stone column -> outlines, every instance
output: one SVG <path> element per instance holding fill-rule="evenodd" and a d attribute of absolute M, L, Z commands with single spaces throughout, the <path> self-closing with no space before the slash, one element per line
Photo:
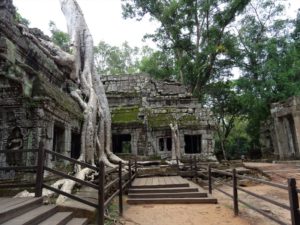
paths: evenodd
<path fill-rule="evenodd" d="M 64 137 L 63 150 L 62 154 L 64 154 L 70 157 L 71 157 L 71 127 L 68 125 L 65 126 Z"/>
<path fill-rule="evenodd" d="M 167 152 L 167 138 L 164 137 L 163 139 L 164 143 L 164 147 L 163 151 L 166 152 Z"/>
<path fill-rule="evenodd" d="M 298 114 L 293 115 L 294 123 L 295 131 L 295 135 L 296 141 L 295 141 L 297 145 L 298 146 L 294 146 L 296 147 L 295 150 L 297 150 L 296 153 L 297 156 L 300 157 L 300 113 L 296 113 Z"/>
<path fill-rule="evenodd" d="M 289 156 L 291 156 L 295 155 L 295 150 L 294 146 L 293 137 L 290 124 L 289 119 L 288 121 L 287 117 L 284 117 L 283 122 L 285 130 L 286 136 L 286 142 L 288 151 L 285 153 Z"/>

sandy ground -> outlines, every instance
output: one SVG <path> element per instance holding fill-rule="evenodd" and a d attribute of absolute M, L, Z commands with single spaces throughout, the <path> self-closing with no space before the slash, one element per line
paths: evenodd
<path fill-rule="evenodd" d="M 122 220 L 123 224 L 130 225 L 202 225 L 200 224 L 207 225 L 250 225 L 245 219 L 238 217 L 234 217 L 232 210 L 229 209 L 219 204 L 165 204 L 159 204 L 155 205 L 127 205 L 125 209 L 123 218 Z"/>
<path fill-rule="evenodd" d="M 225 225 L 229 224 L 234 225 L 275 225 L 276 223 L 240 204 L 239 205 L 240 212 L 239 217 L 234 217 L 232 208 L 233 208 L 232 199 L 217 191 L 213 191 L 213 197 L 217 198 L 219 203 L 215 205 L 207 204 L 203 205 L 199 204 L 186 204 L 182 205 L 178 204 L 174 205 L 125 205 L 124 216 L 122 219 L 122 224 L 129 225 L 202 225 Z M 298 188 L 300 185 L 300 166 L 298 165 L 259 163 L 249 163 L 247 166 L 253 167 L 262 171 L 270 177 L 273 182 L 284 184 L 287 184 L 287 177 L 295 177 L 298 182 Z M 262 210 L 272 217 L 279 219 L 288 223 L 290 223 L 290 211 L 278 207 L 239 191 L 239 197 L 251 205 L 256 207 Z M 265 185 L 255 183 L 244 188 L 245 189 L 263 196 L 277 201 L 287 205 L 289 204 L 287 191 Z M 229 193 L 232 193 L 232 188 L 225 186 L 220 186 L 223 190 Z"/>

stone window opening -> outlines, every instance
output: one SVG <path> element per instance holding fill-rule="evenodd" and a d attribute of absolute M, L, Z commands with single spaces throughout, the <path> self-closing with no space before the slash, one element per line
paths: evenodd
<path fill-rule="evenodd" d="M 62 126 L 56 124 L 54 125 L 53 134 L 53 146 L 52 151 L 56 152 L 57 153 L 63 153 L 65 144 L 64 141 L 65 132 L 65 128 Z M 53 154 L 51 159 L 52 161 L 56 160 L 56 158 Z"/>
<path fill-rule="evenodd" d="M 113 153 L 119 153 L 130 154 L 131 152 L 131 135 L 129 134 L 113 134 L 112 137 L 112 141 Z"/>
<path fill-rule="evenodd" d="M 171 137 L 162 137 L 160 138 L 159 139 L 159 151 L 171 151 L 172 149 L 172 141 Z"/>
<path fill-rule="evenodd" d="M 197 154 L 201 153 L 201 135 L 184 135 L 185 147 L 185 153 L 188 154 Z"/>

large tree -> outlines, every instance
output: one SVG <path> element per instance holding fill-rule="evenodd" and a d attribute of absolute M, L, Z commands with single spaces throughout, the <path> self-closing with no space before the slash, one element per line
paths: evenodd
<path fill-rule="evenodd" d="M 123 0 L 123 15 L 127 18 L 135 18 L 140 19 L 148 13 L 152 19 L 154 19 L 161 23 L 155 34 L 147 35 L 159 44 L 157 45 L 164 51 L 168 50 L 173 54 L 175 61 L 175 69 L 178 80 L 192 86 L 197 92 L 201 92 L 206 84 L 211 80 L 226 73 L 219 73 L 218 70 L 226 70 L 231 63 L 234 52 L 232 36 L 227 28 L 234 20 L 239 13 L 241 13 L 250 0 L 241 1 L 237 0 L 226 1 L 220 0 L 164 0 L 160 1 L 146 0 Z"/>
<path fill-rule="evenodd" d="M 103 160 L 108 166 L 114 166 L 108 161 L 107 157 L 112 161 L 120 161 L 120 159 L 111 152 L 111 118 L 108 103 L 100 76 L 95 73 L 94 66 L 94 49 L 93 40 L 86 23 L 82 12 L 76 0 L 60 0 L 62 10 L 66 18 L 69 36 L 72 46 L 73 60 L 68 62 L 72 69 L 70 77 L 72 80 L 79 83 L 79 88 L 71 89 L 71 94 L 78 102 L 82 108 L 84 117 L 81 133 L 81 154 L 80 159 L 89 162 L 94 163 L 94 156 L 97 155 L 99 160 Z M 64 61 L 64 57 L 60 60 Z"/>
<path fill-rule="evenodd" d="M 300 93 L 299 60 L 299 52 L 296 48 L 296 41 L 290 36 L 293 29 L 293 23 L 283 17 L 284 10 L 283 1 L 259 0 L 253 0 L 248 6 L 245 14 L 236 27 L 237 41 L 239 44 L 240 60 L 236 61 L 241 75 L 237 82 L 236 90 L 241 102 L 244 113 L 248 117 L 249 121 L 248 131 L 253 140 L 253 146 L 258 146 L 259 133 L 261 122 L 266 120 L 270 115 L 270 106 L 272 102 L 283 100 L 293 95 Z"/>

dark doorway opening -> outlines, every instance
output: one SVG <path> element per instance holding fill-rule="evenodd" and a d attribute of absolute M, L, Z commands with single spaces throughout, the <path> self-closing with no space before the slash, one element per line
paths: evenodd
<path fill-rule="evenodd" d="M 170 137 L 168 137 L 166 143 L 167 141 L 167 151 L 171 151 L 172 149 L 172 138 Z"/>
<path fill-rule="evenodd" d="M 61 153 L 63 152 L 64 144 L 64 135 L 65 129 L 62 127 L 55 125 L 54 124 L 53 137 L 53 147 L 52 149 L 54 152 Z M 53 160 L 55 160 L 55 156 L 53 154 L 52 159 Z"/>
<path fill-rule="evenodd" d="M 81 151 L 81 135 L 77 133 L 73 133 L 72 131 L 71 138 L 71 158 L 78 159 L 80 155 Z"/>
<path fill-rule="evenodd" d="M 129 134 L 122 134 L 118 135 L 112 135 L 112 140 L 113 152 L 116 153 L 131 153 L 131 135 Z"/>
<path fill-rule="evenodd" d="M 185 153 L 188 154 L 194 154 L 201 153 L 201 135 L 186 135 L 184 136 L 185 144 Z"/>

